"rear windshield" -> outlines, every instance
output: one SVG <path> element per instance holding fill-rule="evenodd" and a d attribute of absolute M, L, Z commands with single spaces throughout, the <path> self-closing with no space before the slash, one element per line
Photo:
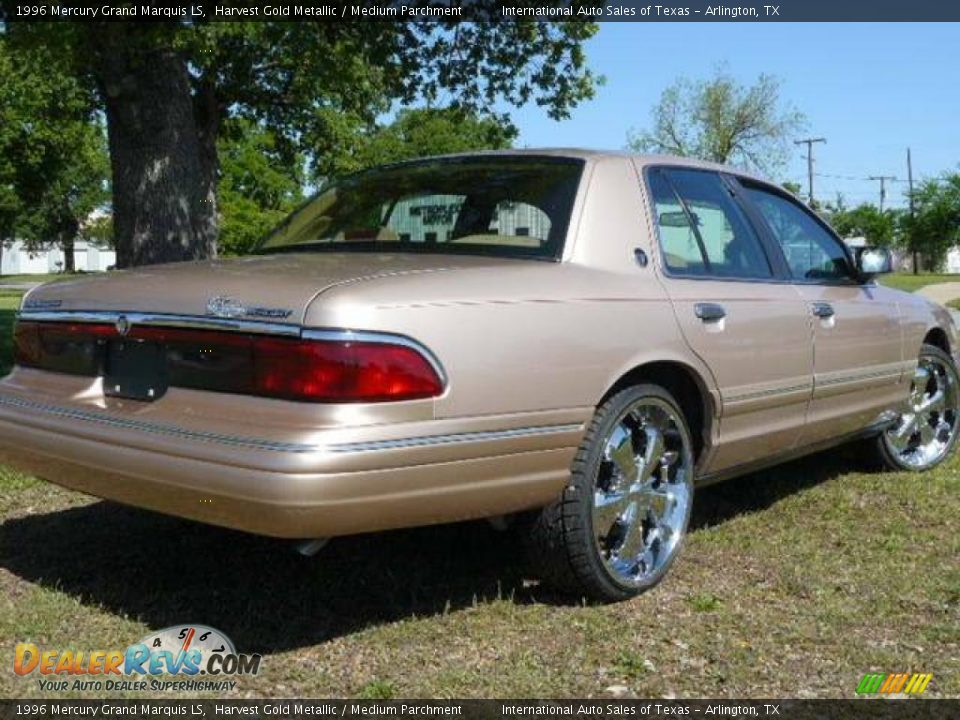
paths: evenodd
<path fill-rule="evenodd" d="M 459 253 L 555 259 L 560 256 L 583 166 L 581 159 L 521 156 L 502 156 L 430 160 L 372 169 L 347 177 L 330 185 L 284 221 L 257 249 L 261 252 L 298 251 L 366 251 Z"/>

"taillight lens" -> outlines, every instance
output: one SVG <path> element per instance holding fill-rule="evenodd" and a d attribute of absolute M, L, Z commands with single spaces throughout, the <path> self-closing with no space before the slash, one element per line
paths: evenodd
<path fill-rule="evenodd" d="M 442 382 L 429 362 L 417 351 L 406 346 L 382 343 L 303 340 L 292 342 L 281 339 L 260 339 L 254 342 L 254 394 L 326 402 L 377 402 L 426 398 L 437 396 L 443 392 Z"/>
<path fill-rule="evenodd" d="M 431 362 L 412 346 L 387 342 L 295 339 L 212 331 L 139 326 L 121 338 L 113 326 L 93 324 L 18 322 L 15 331 L 15 361 L 22 366 L 94 376 L 109 369 L 104 367 L 107 342 L 155 342 L 163 347 L 169 385 L 174 386 L 312 402 L 348 403 L 400 401 L 435 397 L 443 393 L 443 381 Z"/>
<path fill-rule="evenodd" d="M 118 335 L 112 325 L 92 324 L 17 322 L 14 332 L 14 356 L 16 364 L 72 374 L 96 375 L 100 366 L 99 339 L 105 344 L 107 337 Z"/>

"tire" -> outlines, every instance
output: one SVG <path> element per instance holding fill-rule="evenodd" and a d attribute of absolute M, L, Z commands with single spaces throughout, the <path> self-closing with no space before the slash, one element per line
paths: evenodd
<path fill-rule="evenodd" d="M 868 461 L 884 470 L 922 472 L 932 469 L 948 458 L 956 446 L 960 419 L 960 377 L 951 356 L 936 346 L 924 344 L 921 348 L 909 398 L 893 426 L 867 443 Z M 942 396 L 942 400 L 937 401 L 938 394 Z"/>
<path fill-rule="evenodd" d="M 532 569 L 548 587 L 604 603 L 628 599 L 655 586 L 666 574 L 679 551 L 688 527 L 693 498 L 693 457 L 691 437 L 684 414 L 672 396 L 660 386 L 645 384 L 625 388 L 602 403 L 591 421 L 572 464 L 569 482 L 558 499 L 533 516 L 526 531 Z"/>

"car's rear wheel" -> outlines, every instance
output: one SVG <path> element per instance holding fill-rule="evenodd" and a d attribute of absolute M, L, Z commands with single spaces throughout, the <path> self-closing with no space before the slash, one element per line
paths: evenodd
<path fill-rule="evenodd" d="M 535 517 L 530 532 L 533 565 L 545 582 L 562 590 L 601 601 L 614 601 L 628 598 L 655 586 L 666 573 L 678 553 L 687 530 L 693 498 L 693 452 L 690 433 L 684 415 L 672 395 L 657 385 L 637 385 L 616 393 L 597 409 L 572 465 L 570 480 L 561 497 Z"/>
<path fill-rule="evenodd" d="M 952 358 L 941 349 L 931 345 L 923 345 L 911 383 L 910 394 L 895 423 L 875 440 L 873 449 L 877 458 L 885 468 L 894 470 L 923 471 L 933 468 L 949 456 L 956 443 L 960 426 L 960 378 Z"/>

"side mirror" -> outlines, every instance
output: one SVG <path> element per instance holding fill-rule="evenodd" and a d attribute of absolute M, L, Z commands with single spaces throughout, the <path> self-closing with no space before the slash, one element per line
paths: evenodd
<path fill-rule="evenodd" d="M 867 279 L 871 278 L 876 275 L 893 272 L 893 260 L 891 252 L 887 248 L 871 247 L 865 247 L 856 249 L 856 263 L 858 272 L 862 278 Z"/>

